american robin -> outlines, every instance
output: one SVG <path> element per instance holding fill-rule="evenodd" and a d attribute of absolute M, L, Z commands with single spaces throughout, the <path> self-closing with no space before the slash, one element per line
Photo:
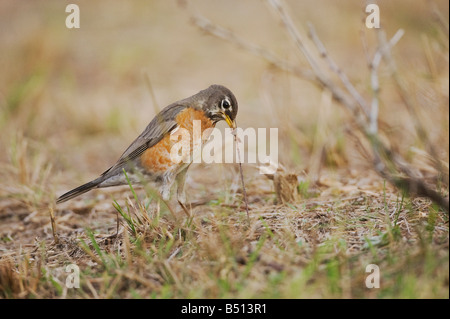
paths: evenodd
<path fill-rule="evenodd" d="M 59 197 L 56 202 L 61 203 L 87 192 L 91 189 L 123 185 L 128 184 L 123 170 L 125 170 L 132 183 L 141 183 L 143 179 L 159 192 L 163 200 L 169 200 L 173 186 L 177 185 L 177 200 L 187 214 L 187 210 L 185 206 L 186 198 L 184 190 L 185 179 L 187 170 L 192 162 L 192 155 L 190 160 L 181 162 L 173 161 L 171 157 L 171 148 L 175 142 L 170 135 L 180 128 L 185 128 L 193 137 L 193 120 L 200 120 L 202 133 L 207 129 L 213 128 L 217 122 L 224 120 L 232 129 L 236 128 L 235 120 L 238 109 L 238 104 L 234 95 L 229 89 L 220 85 L 212 85 L 190 97 L 171 104 L 164 108 L 149 124 L 145 129 L 132 143 L 125 151 L 116 163 L 97 178 L 70 191 Z M 193 148 L 189 148 L 192 154 Z"/>

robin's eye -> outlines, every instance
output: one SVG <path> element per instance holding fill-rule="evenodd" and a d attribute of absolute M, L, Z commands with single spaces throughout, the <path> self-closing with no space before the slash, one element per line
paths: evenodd
<path fill-rule="evenodd" d="M 231 105 L 229 101 L 230 100 L 225 99 L 221 101 L 221 107 L 225 109 L 227 109 L 231 107 Z"/>

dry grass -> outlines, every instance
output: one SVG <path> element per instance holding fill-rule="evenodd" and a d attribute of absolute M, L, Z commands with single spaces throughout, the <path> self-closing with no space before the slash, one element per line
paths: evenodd
<path fill-rule="evenodd" d="M 449 216 L 425 198 L 409 198 L 375 174 L 360 151 L 346 113 L 334 106 L 329 94 L 266 64 L 263 60 L 202 33 L 189 22 L 189 14 L 174 2 L 134 2 L 111 7 L 107 1 L 79 1 L 83 21 L 79 30 L 65 29 L 65 5 L 59 1 L 3 1 L 0 5 L 0 197 L 0 298 L 449 298 Z M 155 114 L 144 74 L 148 74 L 159 107 L 194 93 L 212 83 L 223 83 L 235 93 L 240 104 L 238 122 L 241 127 L 279 127 L 280 159 L 287 172 L 299 176 L 298 198 L 278 205 L 275 183 L 249 165 L 243 166 L 250 211 L 250 227 L 247 222 L 237 165 L 196 165 L 191 168 L 187 182 L 188 199 L 193 203 L 191 220 L 180 214 L 172 215 L 163 204 L 159 210 L 143 189 L 118 188 L 94 191 L 56 207 L 53 200 L 64 191 L 94 177 L 111 165 Z M 448 185 L 432 178 L 436 172 L 433 160 L 439 160 L 448 173 L 449 150 L 448 81 L 448 3 L 443 1 L 380 2 L 383 24 L 389 36 L 402 27 L 406 34 L 393 51 L 399 74 L 407 87 L 431 144 L 438 147 L 438 158 L 430 158 L 386 68 L 380 67 L 380 126 L 387 142 L 421 172 L 423 179 L 448 198 Z M 313 2 L 287 1 L 299 29 L 308 21 L 313 22 L 325 45 L 358 89 L 371 85 L 362 38 L 373 54 L 375 35 L 360 25 L 365 13 L 359 2 Z M 294 64 L 305 65 L 266 6 L 258 1 L 197 1 L 190 3 L 208 18 L 271 50 Z M 378 264 L 381 274 L 380 289 L 368 289 L 365 285 L 367 264 Z M 79 290 L 66 287 L 66 265 L 77 264 L 82 272 Z M 57 237 L 53 236 L 50 214 L 54 213 Z"/>

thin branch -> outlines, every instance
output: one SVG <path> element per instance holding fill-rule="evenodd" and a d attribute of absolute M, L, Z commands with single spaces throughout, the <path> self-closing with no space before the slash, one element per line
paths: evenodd
<path fill-rule="evenodd" d="M 410 177 L 398 177 L 394 176 L 383 171 L 384 172 L 380 172 L 383 177 L 398 188 L 403 190 L 409 194 L 413 194 L 420 197 L 426 197 L 432 200 L 436 204 L 442 208 L 448 215 L 449 211 L 449 200 L 427 186 L 425 184 L 422 180 Z"/>
<path fill-rule="evenodd" d="M 319 77 L 313 72 L 304 70 L 293 65 L 286 61 L 280 59 L 269 51 L 242 38 L 237 36 L 232 32 L 222 27 L 212 23 L 211 21 L 198 14 L 191 13 L 193 23 L 203 31 L 216 37 L 229 42 L 251 53 L 264 59 L 279 69 L 290 73 L 298 77 L 309 81 L 317 85 L 321 88 L 327 88 L 332 94 L 333 99 L 346 106 L 349 111 L 354 114 L 355 118 L 359 121 L 364 121 L 358 113 L 355 102 L 342 90 L 327 79 L 323 77 Z"/>
<path fill-rule="evenodd" d="M 414 126 L 419 138 L 425 146 L 430 154 L 435 167 L 443 178 L 443 182 L 447 187 L 449 184 L 449 176 L 443 167 L 440 161 L 437 152 L 432 144 L 429 140 L 428 135 L 420 120 L 419 116 L 416 110 L 416 107 L 412 100 L 408 91 L 397 70 L 395 63 L 389 50 L 383 50 L 382 53 L 385 60 L 392 72 L 392 77 L 401 98 L 414 124 Z M 382 47 L 385 47 L 386 40 L 384 31 L 379 31 L 378 38 Z"/>
<path fill-rule="evenodd" d="M 151 96 L 152 102 L 155 112 L 155 114 L 158 114 L 160 111 L 161 110 L 155 96 L 152 84 L 149 76 L 147 72 L 144 72 L 144 76 L 147 86 L 148 89 Z"/>
<path fill-rule="evenodd" d="M 393 46 L 400 40 L 404 33 L 404 29 L 399 29 L 390 40 L 390 41 L 381 45 L 375 53 L 372 61 L 370 65 L 371 75 L 371 85 L 373 93 L 371 108 L 369 116 L 369 130 L 370 134 L 378 134 L 378 124 L 379 102 L 379 89 L 380 91 L 378 76 L 378 68 L 382 59 L 382 57 L 388 54 Z"/>
<path fill-rule="evenodd" d="M 439 24 L 439 25 L 446 36 L 449 37 L 449 24 L 446 20 L 441 13 L 439 9 L 434 2 L 430 1 L 428 1 L 429 6 L 431 7 L 431 11 L 433 15 Z"/>
<path fill-rule="evenodd" d="M 284 26 L 295 43 L 299 49 L 303 54 L 312 68 L 316 76 L 320 79 L 322 79 L 321 82 L 325 82 L 325 78 L 321 71 L 319 66 L 313 55 L 307 49 L 301 36 L 289 15 L 287 13 L 284 7 L 279 0 L 266 0 L 276 11 L 279 15 Z"/>
<path fill-rule="evenodd" d="M 211 21 L 198 14 L 193 14 L 192 19 L 193 23 L 202 30 L 216 37 L 227 41 L 257 56 L 261 57 L 276 67 L 281 70 L 286 71 L 306 80 L 312 81 L 314 78 L 313 74 L 309 71 L 302 70 L 286 61 L 280 59 L 271 52 L 236 35 L 232 32 L 222 27 L 212 23 Z"/>
<path fill-rule="evenodd" d="M 314 26 L 310 23 L 308 23 L 309 30 L 308 34 L 310 38 L 314 43 L 318 50 L 322 58 L 326 60 L 331 70 L 337 74 L 344 85 L 348 91 L 358 103 L 363 111 L 368 118 L 369 116 L 369 109 L 367 104 L 363 97 L 359 93 L 350 81 L 347 76 L 339 67 L 329 55 L 325 47 L 317 35 L 315 31 Z"/>
<path fill-rule="evenodd" d="M 280 59 L 269 51 L 245 40 L 237 36 L 232 32 L 215 24 L 198 14 L 191 13 L 195 25 L 204 31 L 214 36 L 227 41 L 257 56 L 261 57 L 276 67 L 304 79 L 308 80 L 322 88 L 331 92 L 333 99 L 350 111 L 357 126 L 369 141 L 373 152 L 373 167 L 380 175 L 398 188 L 405 189 L 408 193 L 430 198 L 448 213 L 449 209 L 448 200 L 430 188 L 421 180 L 417 178 L 400 155 L 392 152 L 378 137 L 378 124 L 379 84 L 377 71 L 382 59 L 390 56 L 390 50 L 400 39 L 404 33 L 401 29 L 393 36 L 389 42 L 384 41 L 375 54 L 371 63 L 371 86 L 374 94 L 370 110 L 367 103 L 358 92 L 346 76 L 329 56 L 325 48 L 311 26 L 310 29 L 310 36 L 321 54 L 327 61 L 330 69 L 338 75 L 349 94 L 343 90 L 328 78 L 322 71 L 314 56 L 304 44 L 303 40 L 281 2 L 277 0 L 266 0 L 280 17 L 285 28 L 310 65 L 313 72 L 308 72 Z M 401 95 L 410 106 L 410 102 L 406 94 L 406 89 L 402 86 Z M 393 65 L 394 60 L 390 59 L 389 67 Z M 399 80 L 397 85 L 401 85 Z"/>
<path fill-rule="evenodd" d="M 448 214 L 449 212 L 449 200 L 426 185 L 424 181 L 415 176 L 414 172 L 410 169 L 402 157 L 398 154 L 393 152 L 385 145 L 380 141 L 377 134 L 367 136 L 371 142 L 372 148 L 374 152 L 374 161 L 373 166 L 378 173 L 396 187 L 405 191 L 409 194 L 427 197 L 437 204 Z"/>
<path fill-rule="evenodd" d="M 298 47 L 305 57 L 312 68 L 316 81 L 321 87 L 330 91 L 334 100 L 346 107 L 352 114 L 354 119 L 361 128 L 365 128 L 365 120 L 363 115 L 357 106 L 357 102 L 349 95 L 331 81 L 324 75 L 315 59 L 314 58 L 312 53 L 307 49 L 301 36 L 298 32 L 290 17 L 279 0 L 265 0 L 273 7 L 280 17 L 286 29 L 293 39 Z"/>
<path fill-rule="evenodd" d="M 379 88 L 377 69 L 383 56 L 389 54 L 392 47 L 400 40 L 404 33 L 402 29 L 398 30 L 388 43 L 381 46 L 375 55 L 371 66 L 372 74 L 371 81 L 374 94 L 369 115 L 369 124 L 363 119 L 355 107 L 355 104 L 333 83 L 326 79 L 312 55 L 304 45 L 302 38 L 279 0 L 267 0 L 272 7 L 277 11 L 286 29 L 310 64 L 319 83 L 325 88 L 330 90 L 336 100 L 351 110 L 359 127 L 366 136 L 370 142 L 374 153 L 374 169 L 397 187 L 405 189 L 410 193 L 420 196 L 427 196 L 437 203 L 448 213 L 449 209 L 449 204 L 442 196 L 428 187 L 421 181 L 417 179 L 411 178 L 412 174 L 407 166 L 400 164 L 399 155 L 394 156 L 390 150 L 378 137 L 378 132 Z M 401 177 L 393 177 L 398 168 L 403 172 L 407 172 L 407 178 Z M 315 43 L 318 48 L 322 53 L 326 51 L 317 36 Z M 332 59 L 327 59 L 330 67 L 335 72 L 339 70 Z M 354 99 L 358 101 L 360 94 L 351 94 Z M 354 90 L 350 86 L 346 87 L 350 93 Z M 366 103 L 361 101 L 357 102 L 363 105 Z"/>

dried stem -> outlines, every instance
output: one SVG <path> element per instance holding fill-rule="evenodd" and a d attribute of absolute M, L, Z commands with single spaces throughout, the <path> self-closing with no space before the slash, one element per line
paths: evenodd
<path fill-rule="evenodd" d="M 159 113 L 161 109 L 158 104 L 156 98 L 151 82 L 150 77 L 147 72 L 144 72 L 144 76 L 146 84 L 148 88 L 149 92 L 151 96 L 152 102 L 155 111 L 155 115 Z"/>
<path fill-rule="evenodd" d="M 247 219 L 249 226 L 250 226 L 249 210 L 248 205 L 248 201 L 246 189 L 245 187 L 243 173 L 241 159 L 240 148 L 238 147 L 236 147 L 237 151 L 237 155 L 239 164 L 240 176 L 243 189 L 244 200 L 246 209 Z M 234 140 L 237 146 L 238 141 L 239 141 L 237 137 L 237 129 L 233 130 Z"/>
<path fill-rule="evenodd" d="M 430 141 L 427 133 L 421 122 L 415 106 L 405 85 L 398 72 L 394 61 L 390 53 L 390 49 L 395 43 L 391 45 L 395 36 L 386 45 L 386 39 L 385 34 L 381 29 L 378 33 L 378 38 L 381 46 L 387 48 L 387 49 L 380 51 L 380 52 L 391 70 L 391 74 L 400 96 L 413 122 L 414 126 L 419 138 L 425 146 L 431 157 L 432 161 L 442 178 L 443 183 L 448 187 L 449 183 L 449 176 L 443 167 L 440 161 L 437 153 L 433 145 Z"/>
<path fill-rule="evenodd" d="M 320 40 L 311 24 L 309 26 L 309 36 L 319 51 L 320 55 L 327 63 L 330 70 L 336 73 L 347 91 L 343 90 L 327 76 L 320 66 L 315 56 L 305 45 L 303 38 L 294 24 L 285 7 L 280 0 L 266 0 L 270 6 L 279 17 L 285 29 L 307 61 L 311 68 L 312 73 L 299 68 L 286 61 L 280 59 L 269 51 L 239 37 L 230 31 L 214 24 L 210 21 L 198 14 L 192 14 L 194 24 L 205 32 L 238 46 L 257 56 L 261 57 L 276 67 L 313 83 L 331 92 L 333 99 L 350 112 L 355 123 L 370 143 L 372 151 L 374 169 L 384 178 L 397 187 L 403 189 L 411 194 L 428 197 L 440 206 L 448 213 L 449 209 L 448 200 L 427 186 L 424 181 L 420 180 L 402 157 L 397 153 L 392 152 L 379 138 L 378 133 L 379 99 L 379 92 L 380 88 L 378 76 L 378 69 L 383 59 L 387 61 L 401 96 L 410 113 L 415 120 L 415 126 L 418 133 L 429 149 L 430 154 L 439 162 L 433 147 L 427 138 L 426 132 L 421 124 L 409 98 L 407 91 L 399 78 L 390 54 L 391 49 L 400 40 L 404 33 L 402 29 L 398 30 L 388 42 L 379 37 L 380 44 L 379 48 L 375 53 L 370 64 L 372 96 L 372 100 L 369 104 L 356 89 L 345 74 L 329 55 L 324 45 Z M 442 175 L 445 175 L 440 162 L 437 166 Z M 448 175 L 447 173 L 446 183 L 448 186 Z"/>
<path fill-rule="evenodd" d="M 378 68 L 381 62 L 383 56 L 387 54 L 394 45 L 400 40 L 404 33 L 403 29 L 399 29 L 391 39 L 388 43 L 383 43 L 380 47 L 375 53 L 372 61 L 370 65 L 371 75 L 371 84 L 373 95 L 369 117 L 369 132 L 372 134 L 378 134 L 378 126 L 379 100 L 379 89 L 380 91 L 378 76 Z"/>
<path fill-rule="evenodd" d="M 193 14 L 192 19 L 193 23 L 202 30 L 214 36 L 229 42 L 257 56 L 261 57 L 280 70 L 286 71 L 306 80 L 313 80 L 314 78 L 313 74 L 309 71 L 303 70 L 292 64 L 277 57 L 269 51 L 257 45 L 239 37 L 232 32 L 224 28 L 214 24 L 209 20 L 198 14 Z"/>
<path fill-rule="evenodd" d="M 319 51 L 321 57 L 326 60 L 328 64 L 330 69 L 338 75 L 341 81 L 352 96 L 358 103 L 365 115 L 369 118 L 369 109 L 367 104 L 363 97 L 359 93 L 350 81 L 347 76 L 339 67 L 329 55 L 325 47 L 317 35 L 313 26 L 311 23 L 308 23 L 309 30 L 308 34 L 310 38 L 314 43 Z"/>

